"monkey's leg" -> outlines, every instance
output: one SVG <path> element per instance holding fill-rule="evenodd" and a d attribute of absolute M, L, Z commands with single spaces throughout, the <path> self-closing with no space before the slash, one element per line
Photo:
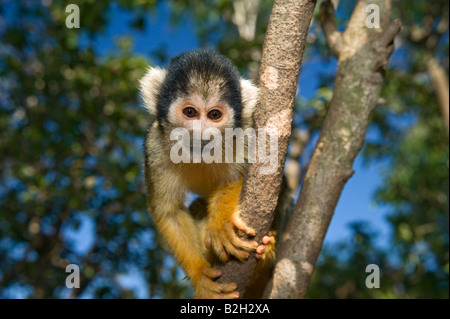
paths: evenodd
<path fill-rule="evenodd" d="M 233 227 L 235 227 L 250 236 L 255 236 L 255 230 L 248 226 L 240 217 L 239 199 L 242 186 L 242 179 L 235 182 L 230 183 L 215 191 L 209 200 L 208 211 L 208 219 L 206 229 L 206 235 L 205 244 L 207 248 L 212 248 L 223 263 L 229 259 L 229 254 L 233 255 L 241 260 L 249 258 L 249 251 L 255 250 L 258 246 L 257 241 L 246 241 L 239 238 Z"/>
<path fill-rule="evenodd" d="M 202 253 L 200 246 L 200 239 L 197 228 L 191 216 L 184 211 L 179 210 L 174 213 L 164 214 L 166 219 L 157 221 L 157 227 L 161 233 L 166 239 L 176 258 L 195 287 L 195 298 L 209 298 L 213 299 L 218 298 L 229 299 L 238 298 L 239 294 L 235 291 L 236 287 L 235 283 L 220 284 L 212 280 L 222 275 L 219 270 L 213 269 Z"/>
<path fill-rule="evenodd" d="M 164 174 L 156 174 L 146 176 L 146 180 L 149 208 L 159 232 L 164 236 L 177 260 L 194 285 L 196 298 L 221 298 L 226 299 L 239 298 L 235 283 L 219 284 L 213 280 L 221 275 L 220 271 L 212 269 L 204 254 L 203 242 L 201 238 L 199 230 L 192 216 L 184 209 L 183 198 L 183 191 L 179 189 L 179 183 L 164 184 L 162 180 L 176 180 L 176 176 L 167 176 L 168 172 Z M 155 185 L 165 185 L 165 187 L 155 187 Z"/>

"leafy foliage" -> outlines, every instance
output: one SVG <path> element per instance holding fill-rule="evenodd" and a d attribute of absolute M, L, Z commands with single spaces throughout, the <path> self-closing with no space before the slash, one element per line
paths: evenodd
<path fill-rule="evenodd" d="M 91 41 L 85 48 L 80 48 L 80 33 L 77 29 L 68 30 L 62 24 L 66 16 L 63 1 L 48 7 L 36 2 L 23 1 L 19 3 L 3 3 L 0 11 L 6 15 L 5 24 L 0 34 L 2 44 L 0 62 L 1 91 L 0 108 L 0 139 L 1 169 L 0 202 L 2 214 L 0 220 L 1 237 L 0 242 L 0 294 L 5 297 L 13 296 L 20 287 L 29 288 L 25 294 L 36 298 L 68 296 L 68 292 L 65 288 L 65 267 L 71 263 L 79 264 L 81 271 L 81 289 L 73 289 L 73 296 L 82 295 L 86 288 L 91 297 L 134 297 L 133 292 L 118 285 L 118 275 L 138 269 L 150 285 L 149 296 L 178 297 L 187 286 L 182 284 L 176 289 L 164 285 L 163 264 L 171 260 L 155 238 L 147 211 L 142 182 L 142 146 L 148 118 L 138 106 L 137 84 L 149 62 L 131 52 L 130 39 L 118 40 L 116 54 L 104 57 L 97 56 Z M 106 26 L 109 1 L 86 1 L 80 5 L 85 32 L 94 35 Z M 89 226 L 93 229 L 91 244 L 81 252 L 71 234 Z M 151 0 L 146 6 L 153 5 Z"/>

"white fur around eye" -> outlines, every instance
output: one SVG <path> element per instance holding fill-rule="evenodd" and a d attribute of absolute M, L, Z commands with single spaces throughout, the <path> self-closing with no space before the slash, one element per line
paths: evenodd
<path fill-rule="evenodd" d="M 257 86 L 255 85 L 249 80 L 242 78 L 241 77 L 240 83 L 241 87 L 242 101 L 243 105 L 242 116 L 244 119 L 248 119 L 252 117 L 255 108 L 258 101 L 259 95 L 259 90 Z"/>
<path fill-rule="evenodd" d="M 151 115 L 156 115 L 157 111 L 157 97 L 163 83 L 167 74 L 167 70 L 156 67 L 150 67 L 144 76 L 140 81 L 140 91 L 144 102 L 144 106 L 148 111 Z"/>
<path fill-rule="evenodd" d="M 228 122 L 226 126 L 229 127 L 235 127 L 235 113 L 233 109 L 231 107 L 227 106 L 228 118 Z"/>
<path fill-rule="evenodd" d="M 179 98 L 174 101 L 173 101 L 169 107 L 167 117 L 169 123 L 179 126 L 182 126 L 182 122 L 180 120 L 179 116 L 177 116 L 176 111 L 176 107 L 181 101 L 181 99 Z"/>

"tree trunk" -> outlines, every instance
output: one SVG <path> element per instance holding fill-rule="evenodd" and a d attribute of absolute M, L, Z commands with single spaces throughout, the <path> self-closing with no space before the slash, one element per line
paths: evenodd
<path fill-rule="evenodd" d="M 329 110 L 324 122 L 320 137 L 311 161 L 296 205 L 285 232 L 282 237 L 273 278 L 265 290 L 265 298 L 304 298 L 307 290 L 322 244 L 336 205 L 346 182 L 353 174 L 353 161 L 363 146 L 370 113 L 377 103 L 383 82 L 384 69 L 393 50 L 393 40 L 400 30 L 400 21 L 391 21 L 391 0 L 360 0 L 356 6 L 346 30 L 343 34 L 337 31 L 334 22 L 334 9 L 329 1 L 324 2 L 321 8 L 321 21 L 331 50 L 339 57 L 338 69 L 335 81 L 333 97 L 330 103 Z M 366 25 L 367 14 L 366 7 L 370 4 L 377 4 L 380 10 L 380 28 L 369 29 Z"/>
<path fill-rule="evenodd" d="M 261 174 L 260 169 L 265 167 L 264 163 L 251 164 L 244 182 L 241 197 L 241 216 L 255 229 L 257 234 L 254 240 L 261 242 L 263 236 L 269 231 L 281 186 L 284 165 L 291 132 L 291 125 L 299 71 L 306 42 L 306 38 L 315 7 L 316 0 L 276 0 L 273 6 L 265 39 L 259 76 L 260 100 L 255 112 L 255 128 L 265 128 L 268 133 L 278 133 L 278 153 L 276 172 L 272 174 Z M 219 280 L 223 282 L 236 282 L 242 298 L 256 264 L 256 259 L 252 255 L 247 261 L 243 262 L 232 260 L 223 265 L 215 265 L 214 267 L 223 270 L 223 275 Z"/>

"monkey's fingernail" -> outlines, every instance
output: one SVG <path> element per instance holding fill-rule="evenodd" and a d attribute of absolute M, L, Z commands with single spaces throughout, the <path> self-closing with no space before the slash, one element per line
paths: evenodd
<path fill-rule="evenodd" d="M 222 250 L 220 254 L 220 257 L 221 261 L 228 261 L 229 257 L 228 253 L 226 251 Z"/>
<path fill-rule="evenodd" d="M 252 243 L 251 241 L 251 245 L 255 248 L 256 248 L 260 245 L 255 241 L 253 241 Z"/>
<path fill-rule="evenodd" d="M 234 299 L 239 299 L 239 292 L 236 292 L 234 296 Z"/>

